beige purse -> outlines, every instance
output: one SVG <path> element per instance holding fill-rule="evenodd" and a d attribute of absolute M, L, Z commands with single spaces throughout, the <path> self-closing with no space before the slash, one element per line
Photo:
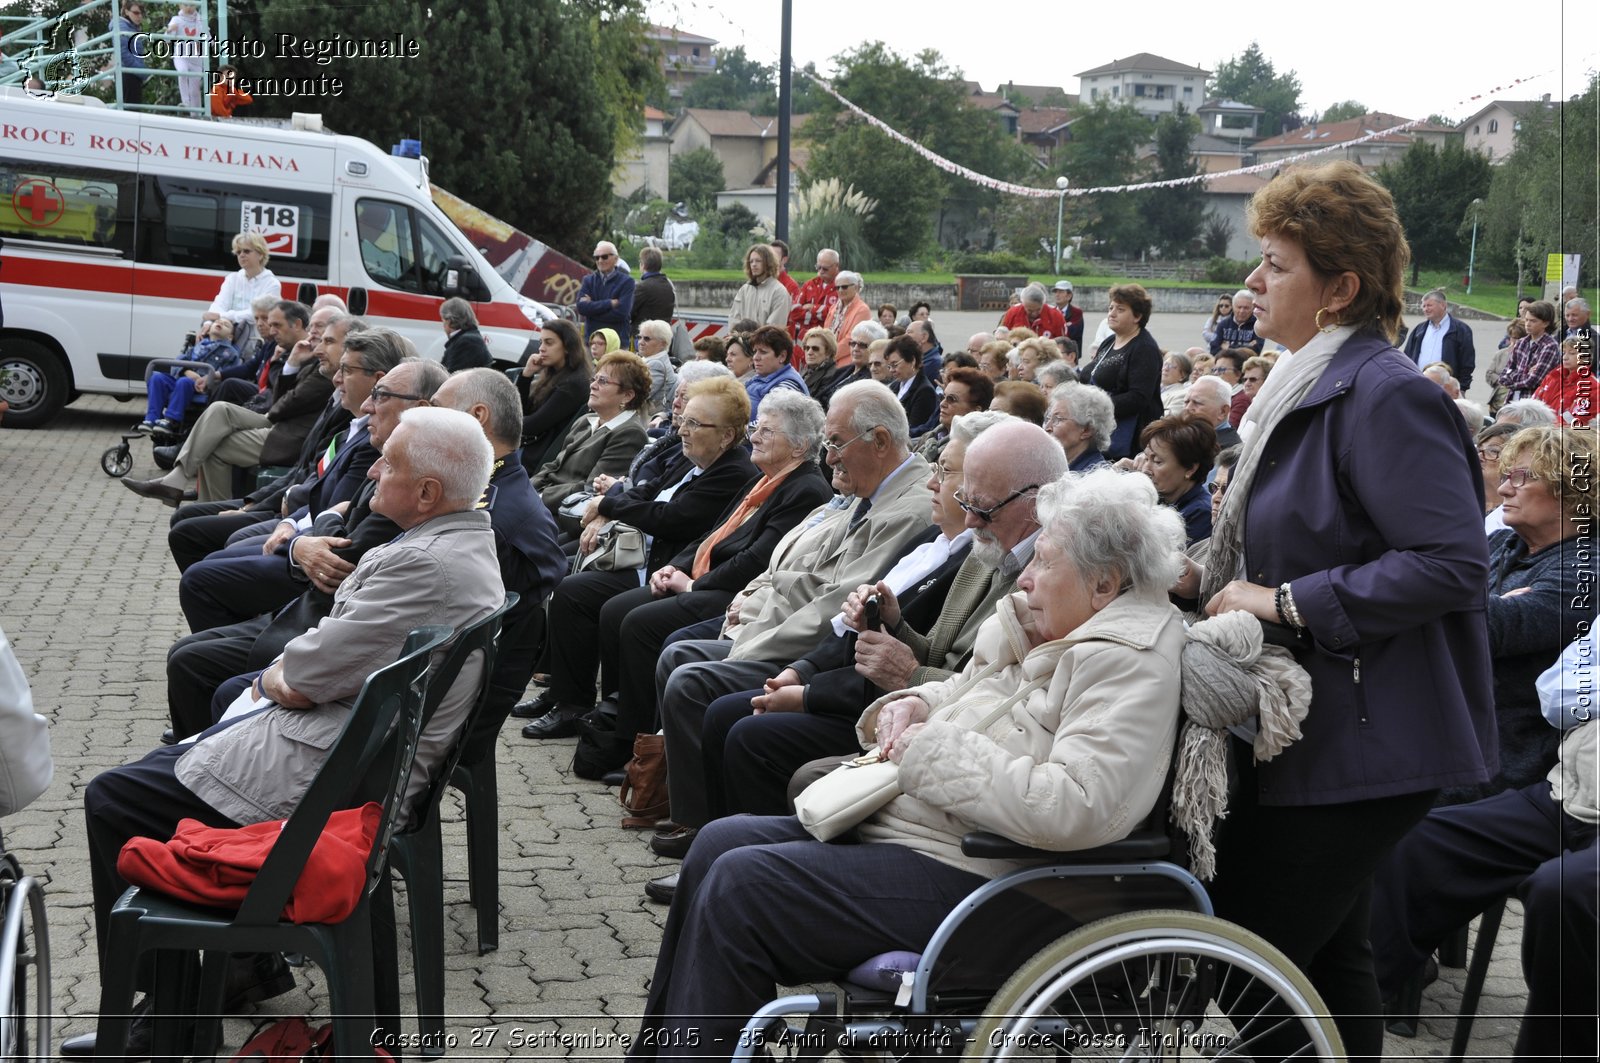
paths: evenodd
<path fill-rule="evenodd" d="M 624 572 L 642 569 L 646 562 L 645 535 L 640 529 L 621 522 L 612 522 L 608 528 L 599 534 L 595 549 L 586 555 L 580 554 L 573 556 L 572 573 L 590 570 Z"/>
<path fill-rule="evenodd" d="M 799 822 L 812 836 L 822 841 L 830 841 L 852 829 L 902 793 L 898 778 L 899 764 L 880 758 L 876 746 L 863 756 L 844 761 L 839 767 L 810 785 L 795 798 L 794 805 Z M 1027 684 L 998 704 L 973 730 L 983 733 L 1020 701 L 1049 682 L 1051 675 L 1047 674 Z M 960 690 L 952 693 L 952 703 L 957 703 L 965 691 L 997 670 L 998 665 L 991 665 L 977 672 Z M 947 717 L 948 709 L 929 716 L 931 720 Z"/>

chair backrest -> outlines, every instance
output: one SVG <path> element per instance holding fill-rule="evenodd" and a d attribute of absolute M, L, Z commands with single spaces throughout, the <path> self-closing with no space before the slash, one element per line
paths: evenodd
<path fill-rule="evenodd" d="M 405 832 L 410 833 L 420 829 L 435 815 L 443 793 L 458 762 L 476 721 L 487 705 L 492 693 L 491 680 L 499 649 L 499 639 L 506 614 L 521 600 L 518 593 L 508 591 L 502 604 L 490 614 L 463 629 L 455 639 L 444 659 L 429 678 L 423 714 L 425 727 L 473 654 L 481 652 L 483 660 L 477 692 L 446 757 L 416 802 L 412 819 Z"/>
<path fill-rule="evenodd" d="M 237 925 L 271 925 L 276 924 L 332 812 L 344 807 L 356 784 L 379 764 L 390 785 L 382 803 L 378 840 L 367 866 L 367 890 L 375 881 L 383 846 L 387 841 L 422 730 L 430 654 L 452 637 L 449 626 L 433 625 L 416 629 L 408 636 L 399 659 L 368 676 L 325 763 L 290 816 L 239 909 Z"/>

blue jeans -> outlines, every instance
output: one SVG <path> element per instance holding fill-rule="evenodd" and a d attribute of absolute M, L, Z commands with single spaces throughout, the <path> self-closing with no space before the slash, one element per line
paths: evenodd
<path fill-rule="evenodd" d="M 197 395 L 195 382 L 186 376 L 174 377 L 168 372 L 154 374 L 148 381 L 148 392 L 146 421 L 153 422 L 163 416 L 174 421 L 181 421 L 190 403 L 203 403 L 207 396 Z"/>

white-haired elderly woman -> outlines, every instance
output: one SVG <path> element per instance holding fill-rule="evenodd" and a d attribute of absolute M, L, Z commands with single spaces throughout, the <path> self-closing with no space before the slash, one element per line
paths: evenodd
<path fill-rule="evenodd" d="M 832 496 L 831 483 L 819 460 L 824 432 L 824 412 L 815 399 L 784 389 L 764 399 L 750 435 L 751 459 L 761 474 L 749 489 L 727 506 L 705 535 L 681 549 L 668 563 L 651 572 L 645 586 L 619 594 L 600 608 L 598 638 L 602 676 L 615 677 L 615 686 L 603 683 L 614 697 L 619 713 L 604 771 L 624 765 L 630 755 L 635 734 L 658 730 L 654 668 L 664 640 L 676 630 L 723 614 L 736 593 L 765 568 L 778 541 L 805 516 Z"/>
<path fill-rule="evenodd" d="M 859 325 L 873 320 L 873 310 L 862 296 L 863 280 L 860 274 L 853 271 L 845 270 L 838 273 L 834 283 L 838 292 L 838 301 L 830 312 L 824 326 L 840 341 L 853 334 L 853 330 Z M 837 364 L 841 367 L 850 364 L 849 349 L 841 349 L 838 353 Z"/>
<path fill-rule="evenodd" d="M 1107 463 L 1101 451 L 1108 445 L 1115 426 L 1115 415 L 1111 397 L 1098 387 L 1077 382 L 1069 382 L 1057 386 L 1051 393 L 1043 428 L 1061 443 L 1072 472 L 1085 472 Z"/>
<path fill-rule="evenodd" d="M 901 794 L 860 824 L 842 845 L 816 841 L 791 817 L 729 817 L 702 828 L 683 865 L 633 1054 L 678 1057 L 728 1055 L 743 1021 L 781 985 L 828 979 L 883 951 L 924 948 L 933 929 L 965 895 L 1014 863 L 963 856 L 959 841 L 969 830 L 989 830 L 1026 845 L 1066 852 L 1119 840 L 1150 811 L 1158 796 L 1176 732 L 1184 627 L 1165 590 L 1180 567 L 1182 521 L 1158 499 L 1148 478 L 1102 469 L 1046 485 L 1036 502 L 1042 527 L 1033 559 L 978 634 L 971 663 L 951 679 L 889 694 L 866 708 L 857 735 L 897 765 Z"/>
<path fill-rule="evenodd" d="M 842 345 L 836 357 L 841 358 L 848 357 L 852 372 L 837 386 L 873 379 L 870 368 L 870 348 L 874 342 L 887 340 L 888 330 L 878 322 L 869 320 L 856 325 L 850 331 L 848 340 Z"/>
<path fill-rule="evenodd" d="M 655 409 L 665 409 L 674 395 L 677 386 L 676 369 L 669 354 L 673 338 L 673 329 L 670 323 L 660 320 L 646 320 L 638 328 L 638 354 L 647 362 L 652 378 L 651 403 Z"/>

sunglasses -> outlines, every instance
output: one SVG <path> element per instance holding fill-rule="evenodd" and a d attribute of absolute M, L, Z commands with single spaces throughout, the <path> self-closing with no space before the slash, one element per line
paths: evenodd
<path fill-rule="evenodd" d="M 977 507 L 964 498 L 959 490 L 954 494 L 954 499 L 961 510 L 977 518 L 985 524 L 991 523 L 998 512 L 1006 506 L 1031 491 L 1037 490 L 1041 485 L 1036 484 L 1021 488 L 997 504 L 986 508 Z"/>

